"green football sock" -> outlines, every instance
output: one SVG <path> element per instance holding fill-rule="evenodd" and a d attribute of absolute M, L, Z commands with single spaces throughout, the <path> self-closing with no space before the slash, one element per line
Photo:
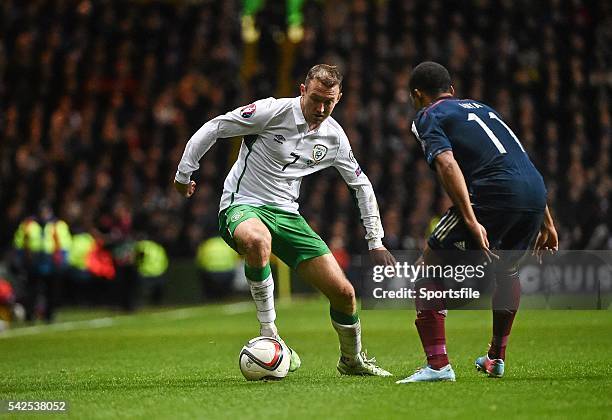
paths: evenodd
<path fill-rule="evenodd" d="M 358 356 L 362 349 L 361 338 L 361 325 L 357 313 L 350 316 L 330 308 L 330 315 L 332 320 L 332 324 L 338 335 L 340 346 L 340 350 L 343 357 L 354 360 Z"/>
<path fill-rule="evenodd" d="M 245 274 L 247 279 L 256 282 L 261 282 L 265 280 L 269 277 L 271 273 L 271 269 L 269 263 L 262 267 L 251 267 L 245 264 Z"/>

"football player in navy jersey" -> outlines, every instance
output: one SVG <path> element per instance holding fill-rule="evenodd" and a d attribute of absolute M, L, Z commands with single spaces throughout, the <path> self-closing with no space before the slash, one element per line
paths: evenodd
<path fill-rule="evenodd" d="M 546 190 L 542 177 L 530 160 L 518 138 L 494 109 L 475 100 L 455 98 L 450 76 L 446 68 L 436 62 L 423 62 L 413 69 L 410 80 L 410 93 L 417 112 L 411 129 L 422 147 L 425 157 L 454 204 L 441 219 L 429 238 L 423 256 L 424 265 L 441 265 L 445 263 L 444 251 L 465 252 L 471 250 L 482 250 L 488 260 L 494 263 L 496 284 L 492 299 L 493 315 L 493 333 L 488 353 L 475 361 L 477 369 L 493 377 L 503 377 L 506 346 L 520 298 L 520 283 L 518 273 L 518 262 L 530 248 L 540 259 L 543 252 L 558 250 L 558 239 L 554 224 L 546 203 Z M 427 365 L 399 383 L 439 381 L 455 381 L 455 374 L 449 362 L 446 350 L 445 327 L 446 308 L 441 300 L 434 306 L 417 298 L 417 317 L 415 322 L 427 359 Z M 424 278 L 423 283 L 433 284 L 434 290 L 436 282 Z M 497 255 L 494 250 L 512 251 Z"/>

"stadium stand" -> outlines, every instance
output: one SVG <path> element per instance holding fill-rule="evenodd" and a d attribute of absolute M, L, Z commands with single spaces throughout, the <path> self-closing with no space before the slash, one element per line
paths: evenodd
<path fill-rule="evenodd" d="M 241 35 L 241 1 L 190 1 L 162 2 L 118 1 L 34 1 L 4 0 L 0 5 L 0 209 L 0 251 L 9 250 L 15 229 L 43 200 L 52 203 L 59 217 L 78 231 L 93 229 L 119 208 L 130 213 L 132 228 L 163 244 L 170 256 L 194 256 L 209 227 L 214 226 L 222 183 L 235 155 L 236 141 L 219 141 L 205 157 L 199 175 L 200 189 L 190 201 L 174 193 L 171 182 L 186 141 L 207 119 L 263 96 L 298 95 L 298 85 L 310 66 L 320 61 L 340 65 L 345 73 L 344 96 L 333 116 L 345 127 L 356 156 L 376 189 L 390 249 L 421 248 L 431 219 L 439 215 L 450 202 L 440 192 L 410 131 L 413 113 L 407 86 L 410 68 L 423 59 L 439 60 L 450 68 L 459 95 L 486 101 L 504 114 L 547 181 L 550 205 L 558 220 L 562 248 L 611 248 L 610 179 L 612 57 L 612 3 L 574 0 L 510 1 L 305 1 L 303 5 L 303 41 L 288 41 L 283 10 L 267 3 L 253 18 L 260 37 L 246 44 Z M 304 180 L 301 211 L 328 243 L 342 243 L 351 254 L 363 251 L 365 242 L 350 195 L 337 173 L 333 169 Z"/>

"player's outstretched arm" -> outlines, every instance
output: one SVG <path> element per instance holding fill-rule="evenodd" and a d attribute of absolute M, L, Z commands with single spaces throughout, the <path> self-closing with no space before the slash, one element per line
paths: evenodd
<path fill-rule="evenodd" d="M 251 134 L 258 134 L 268 124 L 276 109 L 274 105 L 275 98 L 267 98 L 237 109 L 215 118 L 204 124 L 188 141 L 178 167 L 175 177 L 175 189 L 184 196 L 190 197 L 195 190 L 195 184 L 190 179 L 193 172 L 199 169 L 199 161 L 212 146 L 218 138 L 227 138 L 238 137 Z"/>
<path fill-rule="evenodd" d="M 436 171 L 445 190 L 449 195 L 455 206 L 460 213 L 466 226 L 470 231 L 481 247 L 490 261 L 492 257 L 497 258 L 499 257 L 489 249 L 489 244 L 486 230 L 478 221 L 472 208 L 466 183 L 464 177 L 458 164 L 454 158 L 453 152 L 450 149 L 436 155 L 435 164 Z"/>
<path fill-rule="evenodd" d="M 384 236 L 384 232 L 381 221 L 380 214 L 375 194 L 371 183 L 354 157 L 347 138 L 344 135 L 341 139 L 341 145 L 334 166 L 339 172 L 356 199 L 359 209 L 362 222 L 366 232 L 365 238 L 368 242 L 368 246 L 370 257 L 375 265 L 394 265 L 396 261 L 392 254 L 385 247 L 381 241 Z"/>
<path fill-rule="evenodd" d="M 539 233 L 534 246 L 533 255 L 535 255 L 540 263 L 542 262 L 542 258 L 545 252 L 550 252 L 551 254 L 558 250 L 558 236 L 551 213 L 547 205 L 545 209 L 544 219 Z"/>

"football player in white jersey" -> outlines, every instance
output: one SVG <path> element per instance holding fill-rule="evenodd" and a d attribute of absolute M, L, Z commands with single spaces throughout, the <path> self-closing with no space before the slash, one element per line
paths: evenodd
<path fill-rule="evenodd" d="M 331 322 L 338 334 L 341 354 L 337 367 L 341 374 L 387 376 L 392 375 L 378 366 L 362 352 L 360 319 L 357 314 L 354 288 L 347 279 L 325 243 L 298 212 L 299 189 L 303 177 L 331 166 L 338 170 L 357 200 L 373 263 L 383 265 L 394 264 L 395 260 L 382 244 L 384 234 L 375 195 L 371 184 L 354 157 L 348 139 L 342 128 L 330 115 L 341 97 L 342 76 L 335 66 L 320 64 L 311 68 L 297 98 L 263 99 L 210 120 L 195 133 L 187 144 L 176 174 L 174 185 L 181 194 L 189 198 L 195 191 L 196 183 L 189 178 L 199 167 L 199 161 L 218 138 L 244 137 L 239 156 L 225 180 L 219 215 L 219 231 L 225 241 L 245 258 L 245 271 L 256 306 L 261 335 L 280 338 L 275 322 L 274 286 L 269 263 L 271 252 L 298 272 L 301 277 L 324 293 L 329 298 Z M 290 372 L 296 370 L 300 364 L 299 358 L 293 350 Z"/>

